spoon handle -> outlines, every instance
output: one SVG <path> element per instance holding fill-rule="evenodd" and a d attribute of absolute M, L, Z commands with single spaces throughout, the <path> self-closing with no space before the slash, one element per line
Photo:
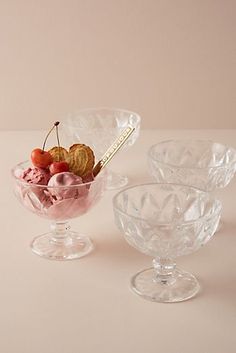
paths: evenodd
<path fill-rule="evenodd" d="M 103 156 L 101 160 L 100 159 L 96 165 L 95 165 L 93 169 L 93 174 L 95 178 L 97 175 L 107 164 L 114 156 L 126 141 L 134 131 L 136 129 L 133 127 L 129 126 L 124 130 L 123 130 L 121 134 L 115 141 L 108 149 Z"/>

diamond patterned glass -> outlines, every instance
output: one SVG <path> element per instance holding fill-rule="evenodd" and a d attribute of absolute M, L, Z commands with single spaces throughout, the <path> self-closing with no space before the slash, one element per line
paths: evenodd
<path fill-rule="evenodd" d="M 128 243 L 140 251 L 155 258 L 154 265 L 154 269 L 148 270 L 153 272 L 152 276 L 148 272 L 148 280 L 145 276 L 142 280 L 143 289 L 137 288 L 136 283 L 136 279 L 133 283 L 134 290 L 139 294 L 149 299 L 157 301 L 178 301 L 187 299 L 195 295 L 198 289 L 198 282 L 193 276 L 175 268 L 174 259 L 179 256 L 185 255 L 197 250 L 211 238 L 216 230 L 219 222 L 221 211 L 221 203 L 217 200 L 210 196 L 210 194 L 192 187 L 175 184 L 144 184 L 125 189 L 116 195 L 113 200 L 115 220 L 118 227 L 124 234 L 124 236 Z M 149 285 L 153 278 L 159 283 L 157 287 L 150 289 Z M 166 293 L 168 283 L 168 293 L 163 298 L 163 289 Z M 175 283 L 174 287 L 170 287 L 172 282 Z M 187 284 L 191 284 L 189 288 Z M 174 293 L 170 288 L 174 289 Z"/>
<path fill-rule="evenodd" d="M 218 188 L 223 188 L 230 182 L 234 175 L 236 170 L 236 151 L 232 148 L 211 141 L 197 140 L 187 140 L 185 141 L 172 140 L 159 143 L 150 148 L 148 154 L 148 161 L 150 173 L 153 175 L 158 182 L 179 183 L 197 187 L 206 191 L 213 191 Z"/>

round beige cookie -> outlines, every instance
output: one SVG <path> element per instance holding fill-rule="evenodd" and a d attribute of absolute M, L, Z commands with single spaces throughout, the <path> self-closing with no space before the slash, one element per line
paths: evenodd
<path fill-rule="evenodd" d="M 94 166 L 95 160 L 94 154 L 91 148 L 88 146 L 84 144 L 73 144 L 69 149 L 69 157 L 67 161 L 69 163 L 69 167 L 70 171 L 82 177 L 86 175 L 91 172 L 92 172 Z"/>
<path fill-rule="evenodd" d="M 66 161 L 68 162 L 69 154 L 67 150 L 65 148 L 61 147 L 55 146 L 48 151 L 51 155 L 53 159 L 53 162 Z"/>

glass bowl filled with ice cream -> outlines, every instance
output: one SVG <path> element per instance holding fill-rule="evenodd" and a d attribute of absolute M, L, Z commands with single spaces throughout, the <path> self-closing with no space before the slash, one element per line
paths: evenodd
<path fill-rule="evenodd" d="M 78 217 L 88 212 L 100 199 L 105 189 L 106 179 L 104 171 L 102 171 L 95 177 L 93 171 L 95 161 L 95 157 L 90 147 L 83 144 L 76 144 L 67 149 L 60 146 L 54 147 L 46 151 L 44 142 L 43 149 L 36 149 L 31 152 L 31 160 L 17 164 L 12 170 L 12 174 L 14 182 L 14 192 L 17 198 L 25 208 L 41 217 L 51 220 L 51 227 L 50 232 L 36 237 L 31 244 L 32 251 L 39 255 L 50 259 L 61 260 L 77 259 L 87 254 L 94 248 L 90 238 L 70 230 L 68 220 Z"/>

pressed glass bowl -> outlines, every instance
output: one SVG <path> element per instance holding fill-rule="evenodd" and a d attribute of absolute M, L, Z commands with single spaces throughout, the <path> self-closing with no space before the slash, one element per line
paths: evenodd
<path fill-rule="evenodd" d="M 131 126 L 135 128 L 134 132 L 127 141 L 124 146 L 125 148 L 132 146 L 135 142 L 139 135 L 141 119 L 137 113 L 121 109 L 109 108 L 92 108 L 90 109 L 84 109 L 68 115 L 62 125 L 64 134 L 68 144 L 75 143 L 75 142 L 87 144 L 94 150 L 98 159 L 101 158 L 106 151 L 126 127 Z M 107 189 L 116 189 L 125 186 L 128 182 L 128 177 L 109 171 L 107 174 Z"/>
<path fill-rule="evenodd" d="M 148 161 L 150 173 L 156 180 L 158 182 L 179 183 L 196 187 L 206 191 L 214 191 L 218 188 L 223 188 L 230 182 L 234 175 L 236 170 L 236 150 L 221 144 L 206 140 L 171 140 L 158 143 L 152 146 L 148 152 Z"/>
<path fill-rule="evenodd" d="M 32 251 L 38 255 L 49 259 L 62 260 L 68 260 L 80 258 L 92 251 L 93 245 L 89 237 L 70 230 L 68 220 L 74 218 L 79 217 L 89 211 L 100 199 L 103 193 L 106 183 L 106 179 L 103 171 L 91 182 L 76 185 L 64 186 L 53 186 L 33 184 L 28 183 L 21 179 L 20 175 L 30 166 L 29 162 L 23 162 L 12 168 L 12 174 L 14 182 L 14 192 L 17 198 L 25 208 L 39 216 L 51 220 L 51 232 L 36 237 L 31 244 Z"/>
<path fill-rule="evenodd" d="M 185 300 L 194 296 L 199 291 L 199 284 L 196 278 L 191 274 L 176 267 L 175 260 L 178 256 L 187 255 L 197 250 L 211 238 L 216 230 L 219 222 L 221 211 L 221 203 L 215 199 L 208 193 L 192 187 L 176 184 L 163 184 L 153 183 L 134 186 L 123 190 L 116 195 L 113 199 L 113 205 L 116 224 L 123 233 L 125 238 L 130 245 L 142 252 L 153 257 L 153 267 L 142 271 L 133 276 L 131 283 L 131 287 L 136 293 L 149 300 L 160 302 L 176 302 Z"/>

